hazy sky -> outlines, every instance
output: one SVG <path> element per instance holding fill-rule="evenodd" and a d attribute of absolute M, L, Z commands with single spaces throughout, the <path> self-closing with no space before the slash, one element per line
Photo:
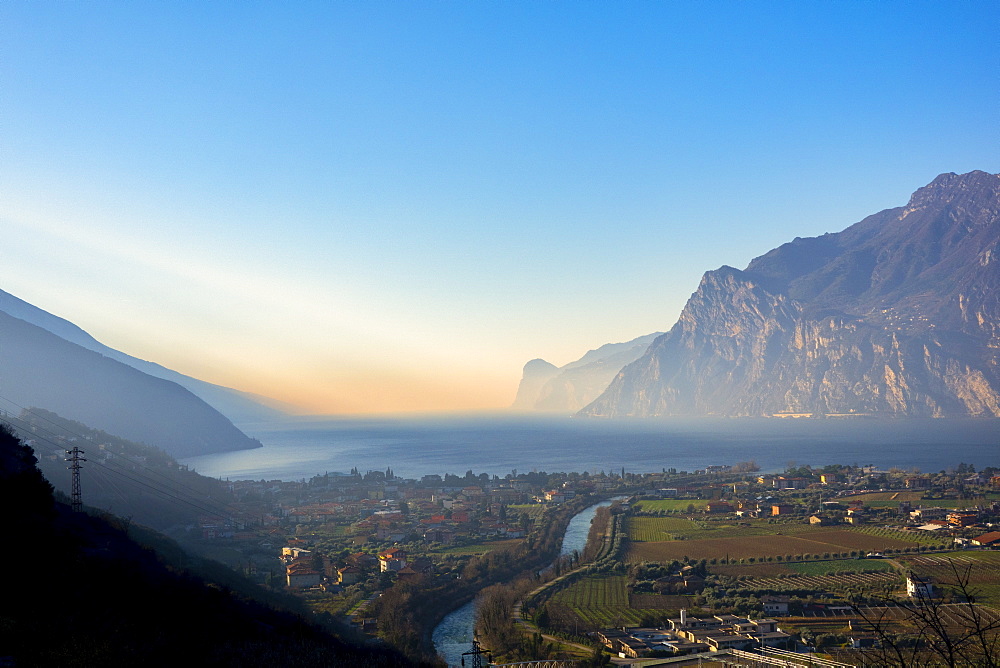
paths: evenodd
<path fill-rule="evenodd" d="M 203 379 L 291 401 L 317 413 L 492 408 L 512 402 L 523 363 L 540 356 L 560 366 L 603 344 L 670 328 L 704 271 L 726 264 L 738 267 L 784 241 L 839 230 L 873 212 L 905 203 L 910 193 L 943 172 L 1000 171 L 1000 3 L 996 2 L 164 2 L 47 2 L 8 0 L 0 4 L 0 288 L 76 323 L 108 345 Z"/>

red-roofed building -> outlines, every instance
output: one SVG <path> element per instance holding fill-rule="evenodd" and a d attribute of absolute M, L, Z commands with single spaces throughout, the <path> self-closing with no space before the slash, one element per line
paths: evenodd
<path fill-rule="evenodd" d="M 993 546 L 1000 545 L 1000 532 L 995 531 L 984 534 L 972 539 L 972 544 L 980 546 Z"/>

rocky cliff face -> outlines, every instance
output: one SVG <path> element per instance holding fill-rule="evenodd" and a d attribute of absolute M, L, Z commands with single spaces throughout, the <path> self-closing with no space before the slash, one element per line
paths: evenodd
<path fill-rule="evenodd" d="M 914 194 L 906 206 L 877 213 L 839 233 L 808 239 L 797 239 L 753 260 L 744 271 L 726 267 L 707 273 L 671 331 L 657 339 L 646 353 L 618 374 L 605 392 L 581 413 L 598 416 L 717 415 L 745 416 L 860 414 L 892 416 L 1000 416 L 1000 175 L 972 172 L 964 175 L 944 174 Z"/>
<path fill-rule="evenodd" d="M 638 358 L 661 333 L 657 332 L 627 342 L 606 344 L 587 353 L 581 358 L 562 367 L 558 367 L 540 359 L 529 361 L 525 366 L 513 408 L 520 410 L 563 412 L 576 412 L 598 397 L 608 386 L 622 367 Z"/>

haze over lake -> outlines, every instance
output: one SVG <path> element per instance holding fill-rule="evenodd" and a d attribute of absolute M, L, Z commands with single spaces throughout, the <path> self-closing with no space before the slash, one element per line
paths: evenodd
<path fill-rule="evenodd" d="M 240 425 L 246 432 L 264 442 L 263 448 L 189 458 L 182 461 L 204 475 L 235 479 L 301 479 L 328 472 L 346 473 L 356 466 L 361 472 L 391 468 L 396 475 L 409 478 L 430 474 L 481 472 L 503 476 L 513 471 L 590 472 L 608 471 L 647 472 L 670 468 L 689 471 L 711 465 L 753 460 L 765 471 L 782 471 L 788 464 L 820 466 L 833 463 L 939 471 L 965 462 L 980 467 L 996 464 L 1000 449 L 1000 420 L 920 419 L 890 420 L 858 419 L 708 419 L 608 420 L 502 414 L 439 417 L 353 418 L 304 417 L 277 422 Z"/>

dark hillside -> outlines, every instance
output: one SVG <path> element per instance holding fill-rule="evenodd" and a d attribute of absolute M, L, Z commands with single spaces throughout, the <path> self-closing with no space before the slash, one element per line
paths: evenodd
<path fill-rule="evenodd" d="M 169 540 L 110 518 L 71 512 L 67 505 L 54 501 L 51 487 L 39 472 L 31 449 L 21 444 L 5 427 L 0 427 L 0 502 L 8 509 L 6 526 L 8 538 L 0 563 L 9 580 L 0 602 L 0 664 L 19 666 L 170 666 L 187 665 L 240 666 L 396 666 L 411 665 L 393 650 L 350 644 L 284 606 L 296 603 L 280 594 L 265 592 L 222 566 L 189 557 Z"/>
<path fill-rule="evenodd" d="M 203 516 L 217 520 L 230 517 L 231 494 L 218 480 L 200 475 L 177 463 L 175 459 L 159 448 L 126 440 L 39 408 L 30 408 L 18 415 L 3 418 L 17 435 L 34 450 L 39 469 L 56 490 L 68 495 L 71 488 L 71 477 L 65 461 L 65 452 L 76 445 L 83 450 L 87 459 L 82 484 L 87 505 L 162 531 L 197 523 Z"/>

